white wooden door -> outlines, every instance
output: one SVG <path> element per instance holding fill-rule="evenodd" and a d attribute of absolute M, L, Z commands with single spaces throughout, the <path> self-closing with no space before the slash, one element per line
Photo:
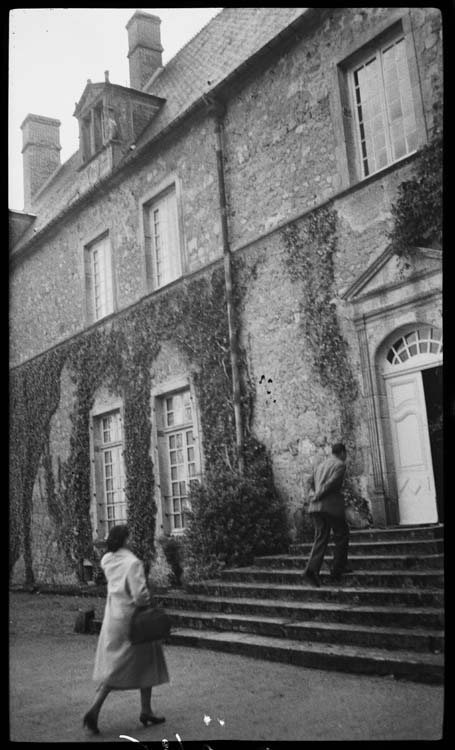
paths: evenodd
<path fill-rule="evenodd" d="M 419 370 L 386 378 L 386 382 L 399 503 L 400 524 L 415 524 L 436 523 L 438 520 L 435 488 L 425 402 L 421 372 Z"/>

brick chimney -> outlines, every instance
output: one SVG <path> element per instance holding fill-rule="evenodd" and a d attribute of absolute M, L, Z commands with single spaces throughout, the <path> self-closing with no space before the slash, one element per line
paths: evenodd
<path fill-rule="evenodd" d="M 161 21 L 159 17 L 137 10 L 127 24 L 129 52 L 128 52 L 130 79 L 130 88 L 142 90 L 155 71 L 162 66 L 162 53 L 163 49 L 161 45 L 160 30 Z"/>
<path fill-rule="evenodd" d="M 23 146 L 22 150 L 23 158 L 24 190 L 24 205 L 25 211 L 29 210 L 33 203 L 33 198 L 48 178 L 60 165 L 60 140 L 59 129 L 61 124 L 59 120 L 32 114 L 28 114 L 21 126 L 23 133 Z"/>

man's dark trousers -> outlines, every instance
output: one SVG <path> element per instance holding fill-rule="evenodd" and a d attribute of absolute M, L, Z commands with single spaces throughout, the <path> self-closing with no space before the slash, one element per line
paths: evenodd
<path fill-rule="evenodd" d="M 349 528 L 344 518 L 330 515 L 324 512 L 314 512 L 310 514 L 312 518 L 315 531 L 314 541 L 309 560 L 305 570 L 312 572 L 319 573 L 329 541 L 331 529 L 333 532 L 333 536 L 335 545 L 333 562 L 331 568 L 331 572 L 334 577 L 341 575 L 346 567 L 349 541 Z"/>

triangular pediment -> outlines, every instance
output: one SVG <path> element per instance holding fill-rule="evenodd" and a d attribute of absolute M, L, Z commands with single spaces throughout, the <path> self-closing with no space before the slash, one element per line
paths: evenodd
<path fill-rule="evenodd" d="M 94 84 L 89 81 L 86 86 L 79 100 L 76 105 L 73 115 L 77 117 L 85 110 L 89 109 L 93 102 L 105 88 L 105 83 L 96 83 Z"/>
<path fill-rule="evenodd" d="M 442 250 L 431 248 L 415 247 L 409 257 L 404 260 L 396 255 L 392 246 L 389 246 L 357 278 L 342 294 L 342 298 L 352 302 L 370 296 L 382 293 L 404 282 L 414 280 L 429 273 L 441 271 L 442 263 Z"/>

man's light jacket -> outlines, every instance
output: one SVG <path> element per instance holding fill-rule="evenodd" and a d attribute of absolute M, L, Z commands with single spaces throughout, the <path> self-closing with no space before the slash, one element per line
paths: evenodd
<path fill-rule="evenodd" d="M 345 462 L 332 455 L 315 467 L 311 478 L 309 484 L 310 489 L 314 490 L 314 495 L 310 499 L 308 513 L 321 512 L 321 511 L 333 516 L 344 517 L 345 513 L 344 498 L 341 489 L 346 469 Z"/>

